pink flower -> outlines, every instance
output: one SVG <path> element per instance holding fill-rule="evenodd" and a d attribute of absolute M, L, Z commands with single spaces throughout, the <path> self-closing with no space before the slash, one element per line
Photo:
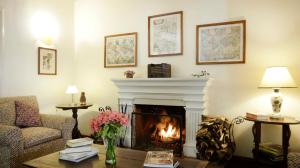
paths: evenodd
<path fill-rule="evenodd" d="M 121 126 L 119 127 L 126 126 L 128 123 L 128 116 L 119 112 L 114 112 L 111 111 L 107 112 L 100 112 L 99 115 L 91 120 L 91 129 L 92 129 L 94 133 L 101 131 L 101 128 L 105 126 L 103 125 L 110 124 L 118 124 Z"/>

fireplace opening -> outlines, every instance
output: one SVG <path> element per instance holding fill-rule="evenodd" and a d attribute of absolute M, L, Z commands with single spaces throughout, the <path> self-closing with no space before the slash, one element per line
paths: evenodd
<path fill-rule="evenodd" d="M 156 150 L 169 149 L 173 150 L 175 155 L 182 156 L 183 146 L 185 142 L 185 110 L 183 106 L 177 106 L 155 105 L 143 105 L 135 104 L 135 112 L 132 113 L 132 118 L 131 122 L 132 128 L 131 134 L 132 133 L 131 147 L 134 149 L 145 150 Z"/>

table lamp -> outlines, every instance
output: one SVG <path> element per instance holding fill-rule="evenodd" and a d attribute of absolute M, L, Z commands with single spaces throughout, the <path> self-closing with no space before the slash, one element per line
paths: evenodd
<path fill-rule="evenodd" d="M 74 100 L 74 94 L 78 93 L 78 90 L 76 86 L 74 85 L 70 85 L 69 87 L 68 85 L 66 92 L 67 94 L 71 94 L 72 96 L 72 104 L 70 105 L 75 105 Z"/>
<path fill-rule="evenodd" d="M 279 91 L 280 88 L 296 88 L 297 86 L 294 81 L 287 68 L 288 67 L 269 67 L 267 68 L 266 68 L 265 72 L 259 87 L 262 88 L 273 88 L 274 92 L 272 96 L 271 95 L 271 100 L 273 112 L 272 117 L 276 118 L 280 118 L 281 117 L 280 113 L 281 107 L 283 100 Z"/>

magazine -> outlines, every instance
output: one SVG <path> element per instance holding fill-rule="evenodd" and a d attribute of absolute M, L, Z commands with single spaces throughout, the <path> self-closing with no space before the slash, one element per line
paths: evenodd
<path fill-rule="evenodd" d="M 144 162 L 144 167 L 149 167 L 169 168 L 173 168 L 173 151 L 148 151 Z"/>

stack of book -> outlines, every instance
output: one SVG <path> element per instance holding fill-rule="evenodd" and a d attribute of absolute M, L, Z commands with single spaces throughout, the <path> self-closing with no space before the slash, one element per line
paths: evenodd
<path fill-rule="evenodd" d="M 266 159 L 272 161 L 276 162 L 278 161 L 282 161 L 283 159 L 283 153 L 282 146 L 277 144 L 269 143 L 261 143 L 259 146 L 259 152 L 260 156 L 261 156 Z"/>
<path fill-rule="evenodd" d="M 270 118 L 270 114 L 262 113 L 248 112 L 246 114 L 246 118 L 248 118 L 256 120 L 268 120 Z"/>
<path fill-rule="evenodd" d="M 98 149 L 94 147 L 92 147 L 93 141 L 92 139 L 88 138 L 78 138 L 80 139 L 68 140 L 67 143 L 67 148 L 59 152 L 59 159 L 64 160 L 75 162 L 79 162 L 86 159 L 96 155 L 98 154 Z"/>
<path fill-rule="evenodd" d="M 173 151 L 148 151 L 144 162 L 144 168 L 173 168 Z"/>

